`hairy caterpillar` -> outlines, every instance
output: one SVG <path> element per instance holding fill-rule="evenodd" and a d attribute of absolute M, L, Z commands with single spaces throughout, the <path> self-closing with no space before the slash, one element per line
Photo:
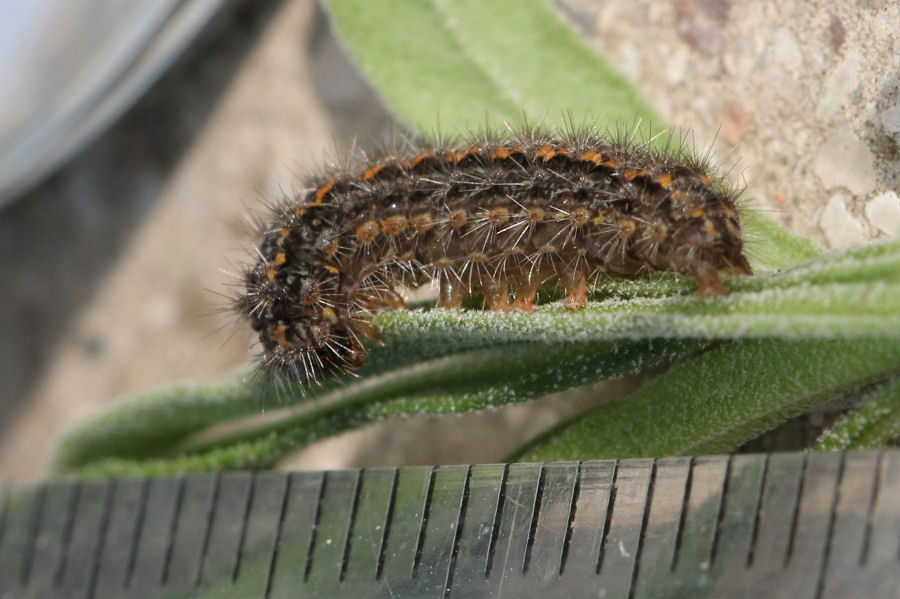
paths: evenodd
<path fill-rule="evenodd" d="M 610 140 L 596 131 L 562 134 L 529 131 L 504 138 L 478 137 L 452 147 L 411 148 L 408 152 L 325 175 L 312 182 L 311 189 L 277 207 L 257 249 L 259 259 L 244 275 L 244 291 L 234 307 L 249 319 L 262 344 L 264 369 L 304 384 L 357 368 L 365 361 L 364 339 L 378 340 L 369 318 L 380 307 L 406 307 L 395 286 L 417 286 L 435 279 L 439 285 L 439 306 L 458 309 L 465 294 L 482 293 L 491 311 L 530 311 L 539 285 L 549 280 L 558 279 L 566 290 L 565 306 L 575 310 L 587 304 L 587 281 L 601 274 L 629 278 L 651 270 L 675 271 L 696 278 L 699 298 L 729 292 L 717 277 L 722 268 L 734 274 L 752 273 L 744 254 L 735 193 L 715 177 L 706 163 L 683 149 L 662 151 L 622 139 Z"/>

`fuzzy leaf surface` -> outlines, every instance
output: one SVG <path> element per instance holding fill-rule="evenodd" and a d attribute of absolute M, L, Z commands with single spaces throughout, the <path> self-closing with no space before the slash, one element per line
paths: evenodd
<path fill-rule="evenodd" d="M 735 289 L 729 296 L 700 301 L 690 294 L 693 283 L 667 278 L 663 282 L 674 295 L 658 296 L 660 280 L 642 284 L 649 297 L 607 298 L 574 313 L 556 304 L 541 305 L 530 315 L 506 315 L 480 311 L 413 310 L 382 313 L 374 319 L 386 345 L 373 348 L 358 380 L 331 381 L 313 389 L 294 406 L 284 406 L 272 385 L 242 370 L 214 385 L 181 384 L 129 401 L 73 431 L 61 444 L 56 467 L 67 473 L 112 457 L 104 472 L 141 472 L 141 461 L 154 462 L 152 473 L 186 468 L 266 467 L 289 451 L 330 434 L 387 417 L 472 410 L 534 398 L 550 392 L 636 372 L 696 352 L 714 342 L 748 339 L 796 343 L 797 360 L 812 360 L 803 351 L 818 352 L 816 342 L 896 342 L 900 337 L 900 241 L 895 241 L 822 257 L 779 273 L 730 281 Z M 190 441 L 198 432 L 232 420 L 257 415 L 262 406 L 270 411 L 234 434 L 211 434 L 201 442 Z M 848 372 L 850 382 L 860 378 Z"/>
<path fill-rule="evenodd" d="M 784 340 L 779 339 L 745 340 L 733 342 L 684 362 L 646 385 L 623 401 L 602 405 L 546 434 L 512 456 L 512 460 L 533 461 L 642 457 L 728 452 L 788 419 L 838 394 L 897 374 L 900 370 L 900 337 L 886 339 Z"/>

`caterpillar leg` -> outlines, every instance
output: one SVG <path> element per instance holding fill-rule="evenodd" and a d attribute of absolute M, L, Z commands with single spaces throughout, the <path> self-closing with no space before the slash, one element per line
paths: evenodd
<path fill-rule="evenodd" d="M 587 298 L 586 275 L 579 269 L 571 270 L 561 263 L 559 263 L 556 268 L 557 274 L 563 284 L 566 294 L 563 303 L 565 307 L 571 310 L 575 310 L 583 308 L 587 305 Z"/>
<path fill-rule="evenodd" d="M 359 318 L 354 318 L 348 327 L 357 335 L 361 337 L 366 338 L 374 342 L 380 346 L 384 345 L 379 336 L 369 321 Z"/>
<path fill-rule="evenodd" d="M 380 298 L 383 305 L 395 309 L 407 309 L 407 306 L 403 298 L 395 291 L 391 289 L 385 289 L 380 294 Z"/>
<path fill-rule="evenodd" d="M 449 309 L 458 310 L 462 308 L 462 302 L 464 289 L 462 283 L 457 279 L 455 279 L 452 272 L 448 272 L 448 268 L 440 271 L 440 290 L 438 302 L 439 306 L 445 309 Z"/>
<path fill-rule="evenodd" d="M 512 306 L 515 310 L 528 313 L 532 311 L 536 294 L 539 284 L 533 281 L 529 281 L 524 277 L 516 282 L 515 287 L 515 300 Z"/>
<path fill-rule="evenodd" d="M 509 300 L 509 285 L 507 281 L 503 280 L 496 282 L 489 278 L 484 277 L 481 284 L 485 299 L 489 309 L 493 311 L 497 311 L 506 313 L 511 312 L 515 309 L 513 304 Z"/>
<path fill-rule="evenodd" d="M 587 305 L 587 294 L 586 279 L 584 275 L 581 275 L 573 286 L 566 286 L 566 296 L 563 303 L 565 307 L 571 310 L 575 310 L 583 308 Z"/>
<path fill-rule="evenodd" d="M 727 295 L 731 291 L 718 279 L 718 271 L 710 269 L 697 273 L 695 277 L 700 286 L 694 295 L 699 298 L 703 299 L 711 297 Z"/>

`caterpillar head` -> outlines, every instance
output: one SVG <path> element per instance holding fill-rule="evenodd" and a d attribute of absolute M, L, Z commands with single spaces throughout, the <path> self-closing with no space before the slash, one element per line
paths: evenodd
<path fill-rule="evenodd" d="M 251 326 L 258 334 L 263 351 L 263 368 L 272 375 L 281 376 L 304 385 L 317 382 L 324 377 L 345 372 L 361 365 L 365 354 L 359 350 L 359 344 L 347 329 L 345 311 L 334 305 L 331 282 L 316 277 L 303 265 L 272 267 L 272 260 L 260 261 L 245 277 L 246 294 L 238 301 L 236 309 L 249 319 Z"/>
<path fill-rule="evenodd" d="M 271 373 L 305 385 L 316 382 L 329 375 L 342 373 L 361 366 L 364 360 L 364 352 L 357 350 L 355 341 L 347 331 L 337 326 L 336 315 L 327 307 L 314 313 L 309 312 L 301 318 L 289 321 L 274 321 L 268 326 L 259 330 L 259 337 L 264 349 L 263 367 Z"/>
<path fill-rule="evenodd" d="M 694 275 L 725 270 L 732 274 L 752 274 L 752 270 L 743 252 L 743 242 L 737 208 L 731 192 L 718 189 L 711 184 L 708 177 L 691 173 L 676 178 L 668 188 L 668 206 L 671 222 L 679 223 L 672 236 L 667 254 L 671 269 L 686 274 Z"/>

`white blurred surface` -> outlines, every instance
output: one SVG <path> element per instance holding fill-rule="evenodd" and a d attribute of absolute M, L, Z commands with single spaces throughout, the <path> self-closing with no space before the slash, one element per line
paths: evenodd
<path fill-rule="evenodd" d="M 5 202 L 34 183 L 100 132 L 135 101 L 184 48 L 221 5 L 222 0 L 0 0 L 0 96 L 0 203 Z"/>

